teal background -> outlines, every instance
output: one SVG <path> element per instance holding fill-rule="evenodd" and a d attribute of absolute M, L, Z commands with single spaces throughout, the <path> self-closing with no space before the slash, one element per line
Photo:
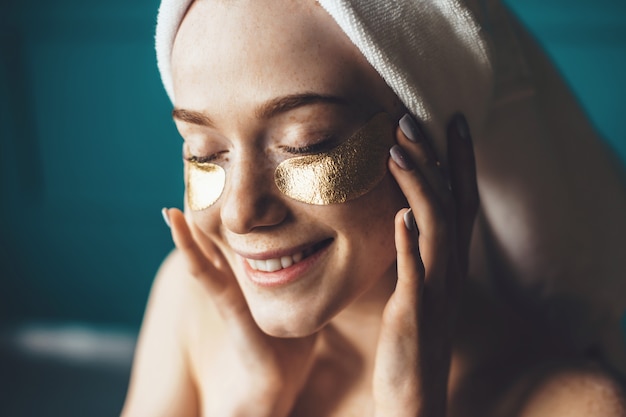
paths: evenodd
<path fill-rule="evenodd" d="M 158 1 L 149 0 L 112 0 L 104 2 L 68 0 L 49 1 L 28 0 L 3 3 L 0 10 L 0 324 L 30 320 L 73 321 L 114 324 L 136 329 L 140 323 L 151 282 L 162 258 L 173 247 L 159 210 L 164 206 L 181 206 L 183 189 L 180 139 L 169 116 L 171 106 L 160 83 L 153 50 L 153 33 Z M 626 161 L 626 133 L 624 97 L 626 93 L 626 3 L 622 0 L 509 0 L 512 7 L 535 33 L 555 60 L 595 124 L 622 159 Z"/>

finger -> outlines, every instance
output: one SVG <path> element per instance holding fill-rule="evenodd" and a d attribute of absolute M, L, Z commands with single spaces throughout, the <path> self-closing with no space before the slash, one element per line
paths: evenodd
<path fill-rule="evenodd" d="M 195 224 L 187 214 L 185 214 L 185 218 L 190 227 L 191 233 L 194 239 L 207 258 L 211 260 L 211 262 L 215 268 L 227 276 L 234 276 L 231 268 L 223 253 L 214 242 L 214 240 L 207 235 L 202 229 Z"/>
<path fill-rule="evenodd" d="M 224 320 L 234 324 L 234 329 L 243 326 L 248 331 L 255 328 L 243 294 L 236 280 L 229 269 L 229 273 L 223 273 L 216 267 L 195 240 L 192 234 L 184 214 L 178 209 L 166 209 L 164 215 L 168 217 L 171 225 L 172 235 L 175 245 L 182 254 L 187 264 L 190 274 L 199 280 L 209 294 L 211 299 Z"/>
<path fill-rule="evenodd" d="M 418 243 L 418 231 L 412 209 L 402 209 L 396 214 L 395 221 L 395 242 L 397 254 L 397 271 L 398 277 L 396 287 L 394 294 L 398 299 L 410 306 L 414 306 L 419 304 L 419 298 L 423 287 L 424 273 L 424 266 L 420 255 Z"/>
<path fill-rule="evenodd" d="M 399 121 L 399 125 L 400 131 L 408 141 L 415 143 L 421 150 L 425 157 L 429 159 L 436 160 L 436 155 L 428 141 L 427 135 L 411 115 L 407 113 Z"/>
<path fill-rule="evenodd" d="M 479 204 L 479 197 L 477 184 L 475 158 L 469 128 L 465 119 L 461 114 L 457 114 L 452 119 L 447 128 L 448 144 L 448 156 L 450 167 L 450 180 L 454 199 L 456 203 L 456 223 L 459 267 L 461 268 L 462 276 L 466 276 L 468 261 L 468 250 L 474 221 Z"/>
<path fill-rule="evenodd" d="M 166 215 L 169 220 L 171 227 L 172 237 L 176 246 L 182 254 L 187 264 L 189 273 L 193 276 L 201 281 L 209 290 L 211 294 L 218 294 L 224 291 L 227 287 L 225 280 L 219 279 L 221 275 L 220 273 L 196 242 L 193 236 L 183 213 L 177 209 L 165 209 L 164 217 Z"/>
<path fill-rule="evenodd" d="M 400 119 L 397 135 L 398 142 L 406 151 L 412 160 L 415 161 L 417 168 L 422 174 L 441 200 L 444 207 L 448 204 L 452 204 L 452 199 L 450 191 L 449 176 L 446 169 L 441 165 L 435 153 L 427 136 L 412 117 L 408 113 Z"/>
<path fill-rule="evenodd" d="M 221 250 L 217 246 L 212 239 L 203 232 L 201 228 L 197 227 L 192 217 L 192 211 L 188 205 L 188 200 L 186 197 L 183 213 L 193 237 L 196 242 L 207 258 L 210 259 L 214 267 L 226 274 L 232 275 L 232 271 Z"/>
<path fill-rule="evenodd" d="M 433 190 L 424 177 L 415 167 L 413 163 L 399 145 L 395 145 L 390 151 L 389 169 L 403 192 L 411 208 L 414 215 L 419 233 L 419 248 L 426 273 L 424 282 L 428 285 L 435 285 L 435 282 L 431 282 L 433 277 L 441 277 L 435 281 L 442 282 L 448 256 L 448 238 L 446 216 Z"/>
<path fill-rule="evenodd" d="M 382 317 L 383 321 L 379 338 L 379 349 L 383 344 L 393 351 L 401 340 L 409 340 L 411 346 L 415 346 L 418 335 L 419 322 L 421 315 L 421 299 L 425 273 L 423 264 L 421 260 L 417 241 L 418 233 L 414 218 L 411 209 L 401 209 L 396 215 L 394 223 L 395 231 L 395 244 L 397 252 L 397 280 L 395 290 L 386 305 Z"/>

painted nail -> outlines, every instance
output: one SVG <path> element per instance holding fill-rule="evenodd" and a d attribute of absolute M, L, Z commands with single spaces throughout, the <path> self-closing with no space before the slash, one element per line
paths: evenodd
<path fill-rule="evenodd" d="M 390 156 L 398 166 L 404 170 L 408 170 L 412 169 L 412 165 L 406 156 L 406 155 L 402 149 L 399 145 L 394 145 L 390 150 Z"/>
<path fill-rule="evenodd" d="M 424 136 L 420 128 L 410 114 L 407 113 L 400 119 L 399 124 L 401 130 L 407 138 L 413 142 L 419 142 L 423 140 Z"/>
<path fill-rule="evenodd" d="M 166 224 L 170 229 L 171 227 L 171 225 L 167 208 L 162 208 L 161 212 L 164 220 Z"/>
<path fill-rule="evenodd" d="M 414 215 L 411 208 L 410 207 L 408 211 L 404 213 L 403 218 L 405 226 L 408 231 L 412 231 L 416 229 L 416 225 Z"/>
<path fill-rule="evenodd" d="M 455 117 L 454 124 L 455 122 L 455 127 L 459 136 L 463 139 L 467 141 L 469 141 L 470 137 L 469 127 L 465 118 L 462 114 L 457 114 Z"/>

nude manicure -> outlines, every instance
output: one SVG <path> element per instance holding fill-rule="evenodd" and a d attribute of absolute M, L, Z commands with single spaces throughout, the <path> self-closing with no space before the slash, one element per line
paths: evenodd
<path fill-rule="evenodd" d="M 171 227 L 171 225 L 167 208 L 162 208 L 161 212 L 164 220 L 166 224 L 170 229 Z"/>
<path fill-rule="evenodd" d="M 417 124 L 411 116 L 407 113 L 400 119 L 399 124 L 400 128 L 403 133 L 409 140 L 413 142 L 417 142 L 422 141 L 424 136 L 421 130 Z"/>
<path fill-rule="evenodd" d="M 394 145 L 390 150 L 390 156 L 398 166 L 404 170 L 408 170 L 412 169 L 412 165 L 410 161 L 409 161 L 401 147 L 398 145 Z"/>
<path fill-rule="evenodd" d="M 408 231 L 412 231 L 416 229 L 415 219 L 411 208 L 410 207 L 408 211 L 404 213 L 403 218 L 405 226 Z"/>

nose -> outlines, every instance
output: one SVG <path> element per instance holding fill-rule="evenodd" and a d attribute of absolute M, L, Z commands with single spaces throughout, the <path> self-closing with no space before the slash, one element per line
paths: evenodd
<path fill-rule="evenodd" d="M 233 233 L 242 234 L 248 233 L 257 228 L 275 226 L 283 222 L 287 215 L 288 209 L 278 191 L 273 179 L 273 170 L 255 167 L 254 161 L 244 160 L 230 166 L 227 172 L 226 187 L 222 196 L 222 202 L 220 212 L 223 225 Z"/>

